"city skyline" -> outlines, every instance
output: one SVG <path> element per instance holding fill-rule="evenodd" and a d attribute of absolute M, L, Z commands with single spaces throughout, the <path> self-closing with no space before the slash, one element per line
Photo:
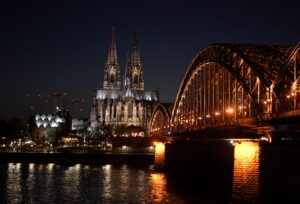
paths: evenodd
<path fill-rule="evenodd" d="M 145 78 L 145 88 L 151 90 L 159 88 L 161 102 L 174 102 L 180 84 L 186 70 L 193 58 L 201 48 L 208 44 L 216 42 L 262 44 L 294 44 L 299 41 L 300 31 L 297 20 L 298 2 L 287 2 L 283 5 L 279 2 L 226 2 L 163 2 L 151 2 L 147 3 L 130 1 L 125 3 L 116 1 L 102 3 L 94 1 L 77 3 L 65 1 L 25 2 L 13 1 L 1 8 L 2 17 L 0 23 L 3 30 L 0 35 L 0 49 L 1 55 L 0 66 L 2 71 L 0 83 L 2 97 L 0 119 L 8 119 L 12 117 L 19 117 L 25 119 L 31 114 L 39 112 L 45 112 L 50 113 L 53 107 L 43 108 L 46 104 L 36 99 L 36 109 L 30 110 L 33 99 L 28 99 L 25 95 L 47 95 L 55 93 L 67 93 L 69 98 L 82 99 L 86 102 L 74 106 L 78 109 L 83 108 L 82 115 L 77 112 L 77 116 L 83 116 L 88 117 L 92 101 L 92 95 L 95 89 L 101 86 L 112 26 L 116 26 L 116 39 L 121 75 L 124 75 L 126 60 L 126 56 L 130 51 L 134 29 L 138 27 L 141 52 L 141 59 L 144 66 Z"/>

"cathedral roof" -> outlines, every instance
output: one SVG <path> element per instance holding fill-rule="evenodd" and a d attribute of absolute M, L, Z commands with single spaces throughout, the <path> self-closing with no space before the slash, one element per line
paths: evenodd
<path fill-rule="evenodd" d="M 108 90 L 100 89 L 97 91 L 97 95 L 96 97 L 98 100 L 111 99 L 111 100 L 122 99 L 130 97 L 132 97 L 137 100 L 156 101 L 158 101 L 158 97 L 156 92 L 154 91 L 142 91 L 132 90 L 129 88 L 128 88 L 124 90 Z"/>

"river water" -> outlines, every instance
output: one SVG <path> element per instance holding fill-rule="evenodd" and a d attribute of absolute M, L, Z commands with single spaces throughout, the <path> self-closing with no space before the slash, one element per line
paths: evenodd
<path fill-rule="evenodd" d="M 207 186 L 207 180 L 214 180 L 213 175 L 210 179 L 199 170 L 197 175 L 189 175 L 187 171 L 176 175 L 168 173 L 156 171 L 153 165 L 147 166 L 113 165 L 87 165 L 77 164 L 69 166 L 54 164 L 14 163 L 0 164 L 0 197 L 1 203 L 272 203 L 276 202 L 289 203 L 299 203 L 300 193 L 300 157 L 298 147 L 277 147 L 272 150 L 264 150 L 258 145 L 242 145 L 235 147 L 234 156 L 234 164 L 231 183 L 221 186 Z"/>

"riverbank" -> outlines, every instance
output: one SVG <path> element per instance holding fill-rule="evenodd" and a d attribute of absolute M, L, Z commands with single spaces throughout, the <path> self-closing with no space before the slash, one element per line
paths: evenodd
<path fill-rule="evenodd" d="M 101 164 L 99 165 L 106 164 L 122 164 L 143 165 L 149 165 L 154 164 L 154 154 L 148 153 L 112 153 L 108 152 L 96 153 L 36 153 L 4 152 L 0 152 L 0 163 L 7 163 L 11 162 L 16 163 L 45 163 L 68 164 Z"/>

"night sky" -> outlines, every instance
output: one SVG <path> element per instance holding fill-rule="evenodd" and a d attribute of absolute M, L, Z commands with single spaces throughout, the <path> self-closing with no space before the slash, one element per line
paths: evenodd
<path fill-rule="evenodd" d="M 0 119 L 8 119 L 14 117 L 26 119 L 31 114 L 39 112 L 52 113 L 54 105 L 51 98 L 43 97 L 37 97 L 38 94 L 47 95 L 66 92 L 68 96 L 56 98 L 61 103 L 70 99 L 84 99 L 85 103 L 75 103 L 73 107 L 75 116 L 88 117 L 91 104 L 93 91 L 102 84 L 104 66 L 106 61 L 112 26 L 116 26 L 116 36 L 118 56 L 122 76 L 124 75 L 126 56 L 131 48 L 134 30 L 138 27 L 142 61 L 144 68 L 146 90 L 153 90 L 159 87 L 161 102 L 173 102 L 181 81 L 187 68 L 194 56 L 203 46 L 215 42 L 274 44 L 288 44 L 300 42 L 300 28 L 299 3 L 288 1 L 248 1 L 186 1 L 115 1 L 111 0 L 103 1 L 62 1 L 45 0 L 37 1 L 7 1 L 6 5 L 1 0 L 0 11 L 0 67 L 1 71 L 0 78 Z M 31 110 L 30 105 L 36 107 Z M 48 104 L 44 101 L 49 98 Z M 30 93 L 30 97 L 25 96 Z"/>

